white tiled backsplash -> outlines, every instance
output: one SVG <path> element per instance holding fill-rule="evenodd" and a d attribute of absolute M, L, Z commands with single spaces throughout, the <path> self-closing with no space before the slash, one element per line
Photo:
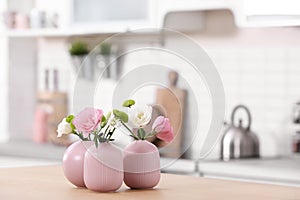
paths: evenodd
<path fill-rule="evenodd" d="M 291 148 L 289 143 L 292 132 L 292 108 L 294 103 L 300 99 L 300 59 L 295 56 L 296 52 L 300 52 L 300 48 L 283 48 L 261 47 L 239 48 L 229 48 L 207 49 L 208 53 L 213 60 L 222 78 L 226 97 L 226 120 L 230 120 L 230 115 L 234 106 L 240 103 L 244 104 L 249 107 L 252 117 L 252 130 L 258 134 L 261 146 L 261 152 L 262 156 L 272 156 L 285 154 L 289 153 Z"/>
<path fill-rule="evenodd" d="M 297 38 L 298 30 L 292 31 L 292 37 L 288 37 L 290 32 L 275 36 L 281 29 L 265 32 L 256 33 L 264 36 L 257 39 L 254 34 L 249 34 L 250 30 L 238 35 L 234 34 L 224 38 L 220 37 L 191 35 L 198 43 L 202 45 L 214 63 L 219 72 L 223 82 L 226 98 L 226 120 L 229 121 L 231 112 L 234 106 L 241 103 L 249 107 L 253 119 L 252 130 L 257 133 L 260 141 L 262 156 L 273 156 L 287 154 L 290 152 L 290 137 L 293 131 L 292 129 L 291 116 L 293 103 L 300 100 L 300 56 L 298 55 L 300 51 L 300 43 Z M 187 124 L 185 134 L 191 134 L 188 127 L 196 123 L 200 119 L 200 135 L 204 136 L 209 127 L 212 111 L 210 97 L 204 83 L 193 79 L 193 72 L 180 61 L 173 58 L 163 59 L 158 55 L 152 54 L 145 51 L 142 55 L 138 54 L 126 56 L 125 66 L 125 72 L 141 64 L 141 61 L 147 60 L 168 66 L 179 71 L 180 74 L 186 78 L 197 98 L 199 109 L 199 118 L 195 119 L 194 105 L 188 105 L 186 118 Z M 138 90 L 136 96 L 146 103 L 152 103 L 155 98 L 155 87 L 145 87 L 145 90 Z M 203 141 L 203 137 L 199 137 L 192 147 L 193 157 L 197 157 Z M 56 63 L 51 66 L 61 66 L 65 73 L 73 72 L 66 63 L 67 57 L 66 55 L 62 64 Z M 52 58 L 60 52 L 53 48 L 53 52 L 47 51 L 45 55 Z M 217 145 L 210 157 L 218 157 L 219 145 Z M 63 85 L 70 85 L 74 76 L 70 78 L 64 78 Z M 98 104 L 105 103 L 103 98 L 99 97 Z M 105 85 L 107 93 L 113 88 Z M 182 45 L 178 45 L 178 48 L 189 48 Z M 248 40 L 249 38 L 253 40 L 255 44 Z M 166 83 L 167 81 L 167 72 L 161 72 L 166 74 Z M 44 64 L 40 61 L 39 65 L 44 66 Z M 182 87 L 180 79 L 178 85 Z M 271 34 L 270 39 L 267 34 Z M 177 44 L 177 40 L 172 42 Z M 238 43 L 245 40 L 246 42 Z"/>
<path fill-rule="evenodd" d="M 261 155 L 268 157 L 282 155 L 286 155 L 291 153 L 291 135 L 293 134 L 292 113 L 293 104 L 300 99 L 300 56 L 298 56 L 300 49 L 296 44 L 277 45 L 276 43 L 271 45 L 262 43 L 258 45 L 244 44 L 222 45 L 227 39 L 225 38 L 218 44 L 204 40 L 203 46 L 219 72 L 223 83 L 226 99 L 226 121 L 230 123 L 230 117 L 232 109 L 238 104 L 244 104 L 249 108 L 252 115 L 252 124 L 251 129 L 259 136 Z M 192 156 L 196 159 L 199 155 L 201 145 L 209 126 L 212 112 L 211 109 L 211 100 L 204 84 L 200 85 L 198 81 L 192 79 L 193 71 L 183 63 L 171 57 L 166 60 L 162 60 L 158 55 L 154 60 L 161 64 L 177 70 L 184 77 L 190 79 L 191 88 L 197 97 L 199 109 L 199 113 L 198 119 L 200 123 L 199 138 L 192 144 Z M 195 125 L 193 120 L 195 117 L 194 105 L 188 105 L 186 119 L 187 126 L 184 133 L 187 134 L 192 134 L 189 130 L 189 126 Z M 146 54 L 128 57 L 127 62 L 125 66 L 129 69 L 142 63 L 142 60 L 148 59 Z M 148 104 L 155 99 L 155 89 L 151 93 L 149 89 L 147 91 L 141 92 L 139 96 L 143 97 L 147 95 Z M 214 158 L 218 157 L 219 153 L 219 144 L 217 144 L 214 150 L 209 157 Z M 170 40 L 168 44 L 176 44 L 180 48 L 188 48 L 188 46 L 178 45 L 178 41 Z M 197 42 L 202 43 L 204 38 L 200 38 Z M 279 40 L 285 38 L 278 37 Z"/>

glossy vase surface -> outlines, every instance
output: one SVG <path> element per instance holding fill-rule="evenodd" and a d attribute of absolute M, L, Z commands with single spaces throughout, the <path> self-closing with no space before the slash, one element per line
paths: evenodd
<path fill-rule="evenodd" d="M 123 169 L 123 164 L 122 153 L 115 145 L 108 143 L 100 143 L 98 147 L 94 145 L 89 148 L 85 155 L 84 166 L 84 181 L 87 188 L 94 191 L 101 192 L 110 192 L 118 190 L 121 186 L 123 182 L 123 176 L 124 178 Z"/>
<path fill-rule="evenodd" d="M 127 186 L 133 189 L 143 189 L 152 188 L 156 186 L 159 182 L 161 173 L 160 172 L 160 159 L 159 152 L 156 146 L 149 142 L 145 140 L 138 140 L 131 143 L 125 148 L 123 157 L 124 169 L 124 181 Z"/>
<path fill-rule="evenodd" d="M 94 142 L 88 141 L 77 141 L 70 145 L 66 150 L 63 157 L 63 171 L 66 178 L 73 184 L 78 187 L 85 187 L 83 176 L 84 159 L 86 151 L 93 143 Z"/>

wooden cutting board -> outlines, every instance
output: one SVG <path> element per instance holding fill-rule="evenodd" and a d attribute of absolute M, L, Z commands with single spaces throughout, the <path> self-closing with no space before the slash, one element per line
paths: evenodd
<path fill-rule="evenodd" d="M 182 139 L 184 120 L 185 103 L 186 101 L 187 91 L 176 86 L 178 78 L 178 73 L 175 71 L 171 71 L 169 74 L 169 84 L 168 88 L 162 89 L 157 89 L 156 100 L 156 104 L 160 106 L 164 111 L 166 113 L 166 117 L 168 117 L 173 128 L 175 137 L 171 143 L 167 144 L 162 141 L 156 144 L 159 146 L 164 146 L 167 148 L 162 149 L 161 154 L 166 157 L 173 157 L 177 158 L 181 156 L 182 152 Z"/>

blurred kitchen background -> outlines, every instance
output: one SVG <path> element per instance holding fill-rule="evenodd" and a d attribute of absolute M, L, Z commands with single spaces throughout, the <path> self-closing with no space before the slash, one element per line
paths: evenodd
<path fill-rule="evenodd" d="M 199 153 L 212 117 L 211 97 L 205 83 L 194 78 L 194 71 L 184 63 L 178 59 L 145 51 L 118 59 L 106 75 L 101 84 L 101 92 L 95 98 L 104 109 L 110 107 L 112 92 L 120 75 L 125 74 L 147 61 L 165 65 L 179 74 L 177 87 L 187 92 L 182 143 L 189 143 L 193 134 L 200 135 L 190 148 L 186 157 L 170 164 L 163 170 L 167 172 L 259 181 L 267 181 L 275 183 L 300 184 L 300 88 L 300 3 L 296 0 L 237 0 L 127 0 L 67 0 L 63 1 L 29 0 L 0 0 L 1 21 L 0 26 L 0 142 L 0 167 L 9 167 L 39 164 L 43 165 L 60 163 L 65 147 L 70 141 L 66 139 L 58 140 L 55 135 L 56 126 L 63 116 L 70 112 L 74 112 L 72 105 L 74 84 L 80 82 L 82 93 L 92 89 L 98 78 L 93 75 L 100 72 L 108 62 L 120 55 L 122 51 L 142 47 L 168 47 L 188 50 L 189 46 L 173 35 L 164 34 L 157 28 L 169 28 L 183 33 L 200 45 L 212 60 L 222 79 L 225 93 L 226 123 L 211 154 L 206 159 L 198 161 Z M 226 127 L 231 123 L 230 119 L 232 111 L 239 104 L 246 105 L 251 114 L 252 120 L 251 129 L 258 137 L 260 158 L 236 159 L 225 162 L 220 159 L 222 134 L 226 133 Z M 136 92 L 135 97 L 144 103 L 153 104 L 157 99 L 156 87 L 145 87 Z M 83 62 L 89 67 L 77 78 L 76 71 L 85 57 L 92 49 L 91 56 Z M 191 96 L 192 91 L 196 96 L 199 113 L 193 112 L 194 106 Z M 192 128 L 199 120 L 200 126 L 199 132 L 191 133 Z M 98 45 L 116 33 L 121 33 L 121 36 Z M 162 75 L 168 84 L 168 71 L 161 71 Z M 187 88 L 182 77 L 186 79 L 193 91 Z M 246 115 L 241 115 L 245 127 L 247 122 Z M 193 56 L 198 57 L 197 52 L 190 52 Z M 132 31 L 141 28 L 139 32 Z"/>

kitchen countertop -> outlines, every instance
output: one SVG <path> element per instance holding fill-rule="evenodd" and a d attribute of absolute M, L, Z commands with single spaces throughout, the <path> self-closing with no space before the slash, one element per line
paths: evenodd
<path fill-rule="evenodd" d="M 61 160 L 65 151 L 66 147 L 60 146 L 55 145 L 50 143 L 40 144 L 34 143 L 33 141 L 29 140 L 19 140 L 21 141 L 15 140 L 17 141 L 11 141 L 7 143 L 1 143 L 0 146 L 0 155 L 3 156 L 10 156 L 23 157 L 41 159 L 57 160 Z"/>
<path fill-rule="evenodd" d="M 295 185 L 300 186 L 300 156 L 296 154 L 292 156 L 272 158 L 247 159 L 243 159 L 231 160 L 226 162 L 219 160 L 200 160 L 198 163 L 192 160 L 186 160 L 182 159 L 174 160 L 166 158 L 162 158 L 161 161 L 162 171 L 180 174 L 198 175 L 206 177 L 213 177 L 227 179 L 234 179 L 250 181 L 263 182 L 275 184 L 291 185 Z"/>
<path fill-rule="evenodd" d="M 228 178 L 232 179 L 247 180 L 267 182 L 279 184 L 296 185 L 300 185 L 300 156 L 291 156 L 289 157 L 275 158 L 269 159 L 265 158 L 257 159 L 247 159 L 233 160 L 228 162 L 218 161 L 204 162 L 200 162 L 199 166 L 199 170 L 203 176 L 208 177 Z"/>
<path fill-rule="evenodd" d="M 295 155 L 287 157 L 277 158 L 243 159 L 226 162 L 218 160 L 200 160 L 197 165 L 196 161 L 185 159 L 180 159 L 176 160 L 162 157 L 161 160 L 162 171 L 170 173 L 194 175 L 195 176 L 213 177 L 229 179 L 234 179 L 252 181 L 273 183 L 288 185 L 300 185 L 300 155 L 295 154 Z M 0 155 L 3 155 L 0 159 L 0 167 L 6 167 L 39 164 L 60 163 L 66 147 L 61 147 L 49 144 L 38 145 L 30 141 L 14 141 L 9 143 L 0 145 Z"/>
<path fill-rule="evenodd" d="M 143 190 L 130 190 L 123 184 L 121 188 L 117 192 L 109 193 L 98 193 L 81 188 L 77 188 L 71 185 L 64 177 L 62 171 L 61 166 L 44 166 L 42 167 L 32 167 L 12 168 L 0 169 L 0 195 L 1 199 L 21 199 L 25 200 L 38 199 L 50 200 L 55 199 L 71 200 L 94 199 L 140 199 L 158 199 L 170 199 L 175 200 L 180 199 L 204 199 L 219 200 L 224 198 L 234 200 L 247 199 L 266 200 L 270 199 L 274 200 L 295 199 L 300 199 L 300 189 L 296 187 L 279 186 L 273 185 L 253 183 L 248 183 L 236 181 L 221 180 L 209 178 L 196 177 L 179 175 L 163 174 L 160 183 L 155 189 Z"/>
<path fill-rule="evenodd" d="M 61 161 L 58 161 L 46 159 L 28 158 L 24 157 L 6 156 L 0 156 L 0 168 L 4 168 L 19 167 L 38 166 L 52 165 L 56 165 L 61 164 Z"/>

